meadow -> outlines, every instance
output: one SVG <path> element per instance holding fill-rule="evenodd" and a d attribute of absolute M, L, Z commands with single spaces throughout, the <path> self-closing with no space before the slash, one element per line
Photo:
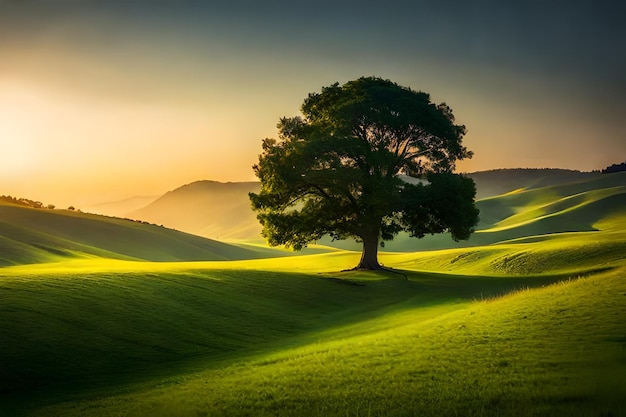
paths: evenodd
<path fill-rule="evenodd" d="M 500 234 L 501 240 L 465 247 L 381 253 L 380 262 L 402 274 L 342 270 L 357 263 L 360 253 L 324 247 L 300 256 L 247 245 L 216 244 L 156 226 L 76 213 L 23 211 L 4 205 L 13 218 L 0 224 L 5 246 L 22 248 L 19 262 L 5 254 L 0 274 L 0 415 L 15 416 L 590 416 L 626 416 L 626 212 L 624 208 L 624 176 L 611 176 L 588 185 L 556 185 L 504 194 L 487 217 L 479 234 Z M 193 242 L 197 257 L 210 256 L 209 260 L 184 259 L 185 251 L 172 241 L 174 235 L 185 248 Z M 127 239 L 118 247 L 102 238 L 112 230 Z M 94 222 L 68 229 L 69 217 Z M 148 253 L 148 244 L 156 242 L 160 251 Z"/>

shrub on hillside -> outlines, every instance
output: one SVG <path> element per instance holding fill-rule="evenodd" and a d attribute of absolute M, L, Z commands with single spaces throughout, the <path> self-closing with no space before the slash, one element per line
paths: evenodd
<path fill-rule="evenodd" d="M 610 173 L 621 172 L 626 171 L 626 162 L 623 162 L 619 164 L 614 164 L 602 170 L 602 173 Z"/>
<path fill-rule="evenodd" d="M 25 198 L 18 198 L 10 196 L 6 196 L 2 195 L 4 196 L 0 196 L 0 201 L 3 201 L 24 206 L 35 208 L 43 208 L 44 206 L 42 202 L 27 199 Z"/>

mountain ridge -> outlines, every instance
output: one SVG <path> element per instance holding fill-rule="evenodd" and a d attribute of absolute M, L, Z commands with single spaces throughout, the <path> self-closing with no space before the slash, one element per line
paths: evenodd
<path fill-rule="evenodd" d="M 128 213 L 128 217 L 166 225 L 175 229 L 184 231 L 219 240 L 249 240 L 250 235 L 259 235 L 258 243 L 263 242 L 260 238 L 260 227 L 256 219 L 256 214 L 252 211 L 248 197 L 248 192 L 258 192 L 260 188 L 260 182 L 221 182 L 210 180 L 199 180 L 182 186 L 166 193 L 147 206 Z"/>

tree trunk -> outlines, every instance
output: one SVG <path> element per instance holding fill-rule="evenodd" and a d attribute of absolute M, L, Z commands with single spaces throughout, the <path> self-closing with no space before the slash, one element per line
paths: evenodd
<path fill-rule="evenodd" d="M 360 269 L 373 270 L 381 269 L 381 265 L 379 264 L 377 259 L 378 245 L 378 232 L 374 233 L 369 233 L 362 237 L 363 242 L 363 246 L 361 259 L 356 269 Z"/>

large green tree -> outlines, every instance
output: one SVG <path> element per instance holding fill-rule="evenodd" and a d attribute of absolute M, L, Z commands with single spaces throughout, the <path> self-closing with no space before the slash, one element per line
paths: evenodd
<path fill-rule="evenodd" d="M 473 156 L 461 143 L 466 127 L 456 124 L 452 111 L 445 103 L 434 104 L 427 93 L 415 91 L 384 79 L 368 77 L 351 81 L 343 85 L 336 83 L 308 96 L 301 107 L 302 116 L 280 119 L 278 125 L 279 139 L 265 139 L 259 161 L 253 168 L 261 183 L 260 194 L 250 194 L 252 204 L 263 227 L 262 233 L 270 245 L 284 245 L 298 250 L 326 235 L 336 239 L 355 238 L 364 244 L 358 269 L 380 269 L 377 254 L 379 243 L 391 239 L 402 230 L 417 238 L 428 234 L 449 232 L 455 240 L 469 238 L 478 219 L 478 210 L 474 207 L 475 187 L 471 179 L 453 173 L 456 161 Z M 412 184 L 403 180 L 400 174 L 425 179 L 423 183 Z"/>

